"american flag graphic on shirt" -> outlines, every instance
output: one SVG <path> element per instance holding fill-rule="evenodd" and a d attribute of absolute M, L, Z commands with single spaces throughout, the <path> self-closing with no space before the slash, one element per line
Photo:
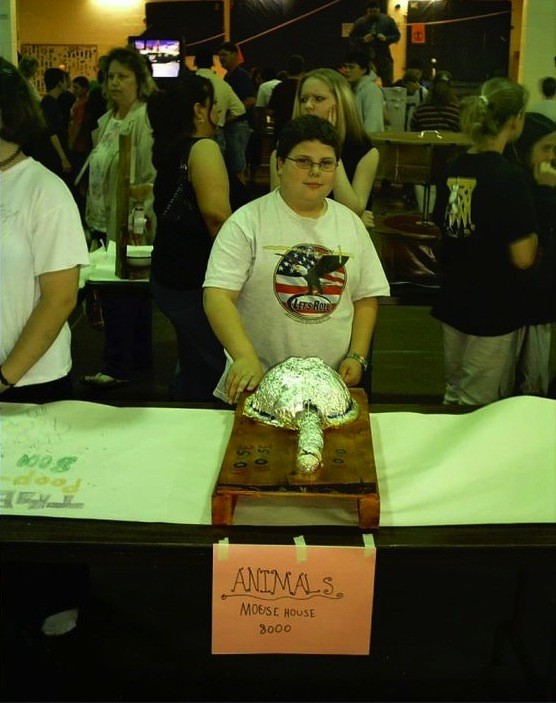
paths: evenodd
<path fill-rule="evenodd" d="M 276 295 L 282 306 L 290 316 L 305 322 L 320 322 L 329 317 L 338 305 L 346 284 L 346 274 L 345 265 L 350 256 L 341 252 L 334 252 L 324 247 L 310 244 L 298 244 L 283 254 L 276 268 L 274 285 Z"/>

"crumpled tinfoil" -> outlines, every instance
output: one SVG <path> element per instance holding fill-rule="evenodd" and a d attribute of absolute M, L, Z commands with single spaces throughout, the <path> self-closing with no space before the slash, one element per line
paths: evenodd
<path fill-rule="evenodd" d="M 356 419 L 359 413 L 358 405 L 340 376 L 320 359 L 315 357 L 303 358 L 291 357 L 267 371 L 254 394 L 245 401 L 244 414 L 260 422 L 276 427 L 298 430 L 300 434 L 297 458 L 297 468 L 303 473 L 313 473 L 318 469 L 321 463 L 324 442 L 323 429 L 329 427 L 338 427 Z"/>

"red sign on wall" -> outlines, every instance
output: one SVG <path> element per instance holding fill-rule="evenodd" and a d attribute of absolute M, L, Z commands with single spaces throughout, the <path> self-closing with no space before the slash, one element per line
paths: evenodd
<path fill-rule="evenodd" d="M 425 25 L 424 23 L 417 23 L 411 25 L 411 40 L 413 44 L 424 44 L 426 40 Z"/>

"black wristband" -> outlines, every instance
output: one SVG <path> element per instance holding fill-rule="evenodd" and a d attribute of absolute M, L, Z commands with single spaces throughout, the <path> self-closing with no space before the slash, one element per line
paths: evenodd
<path fill-rule="evenodd" d="M 0 382 L 5 386 L 10 388 L 14 386 L 15 384 L 10 383 L 5 377 L 2 372 L 2 368 L 0 365 Z"/>

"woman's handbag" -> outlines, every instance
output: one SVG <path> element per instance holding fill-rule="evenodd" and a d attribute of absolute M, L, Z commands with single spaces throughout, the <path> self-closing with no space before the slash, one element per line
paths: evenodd
<path fill-rule="evenodd" d="M 155 181 L 155 201 L 159 197 L 160 208 L 157 220 L 157 229 L 152 258 L 152 275 L 159 284 L 178 289 L 197 289 L 202 287 L 206 267 L 212 244 L 211 238 L 196 200 L 194 189 L 188 178 L 189 173 L 188 169 L 189 149 L 186 149 L 177 173 L 173 171 L 174 177 L 170 182 L 158 180 L 164 177 L 171 178 L 171 174 L 158 172 L 157 177 L 159 192 Z M 163 199 L 165 193 L 171 193 L 168 200 Z"/>
<path fill-rule="evenodd" d="M 164 221 L 175 225 L 181 223 L 187 216 L 187 214 L 198 210 L 197 204 L 191 202 L 187 194 L 188 189 L 189 191 L 188 171 L 187 161 L 183 160 L 180 166 L 177 184 L 173 194 L 170 199 L 162 215 Z"/>

